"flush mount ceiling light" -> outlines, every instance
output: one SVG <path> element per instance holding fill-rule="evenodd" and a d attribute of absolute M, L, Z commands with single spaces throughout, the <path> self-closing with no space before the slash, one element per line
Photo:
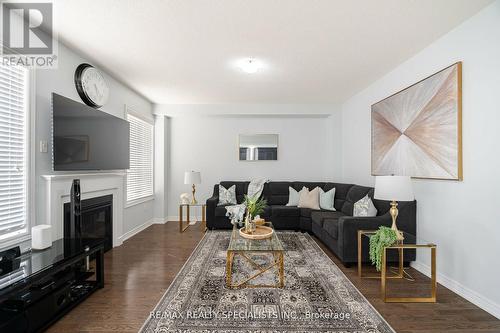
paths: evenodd
<path fill-rule="evenodd" d="M 251 74 L 255 73 L 260 70 L 263 66 L 261 62 L 253 58 L 247 58 L 240 61 L 239 61 L 237 65 L 242 71 L 246 73 Z"/>

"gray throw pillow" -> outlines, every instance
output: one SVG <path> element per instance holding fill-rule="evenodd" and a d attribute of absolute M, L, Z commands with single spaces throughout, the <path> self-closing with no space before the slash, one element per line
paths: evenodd
<path fill-rule="evenodd" d="M 325 192 L 320 187 L 320 208 L 325 210 L 336 211 L 334 207 L 335 192 L 336 190 L 337 189 L 333 188 L 327 192 Z"/>
<path fill-rule="evenodd" d="M 235 205 L 237 204 L 236 195 L 236 191 L 235 193 L 236 188 L 234 184 L 228 189 L 225 188 L 221 185 L 219 185 L 219 197 L 218 206 L 225 205 Z"/>
<path fill-rule="evenodd" d="M 303 187 L 300 191 L 296 191 L 294 188 L 290 187 L 289 188 L 289 200 L 286 206 L 298 206 L 300 195 L 304 190 L 308 190 L 307 189 L 306 187 Z"/>
<path fill-rule="evenodd" d="M 374 205 L 371 199 L 367 194 L 366 196 L 358 201 L 354 204 L 353 215 L 353 216 L 358 217 L 373 217 L 377 215 L 377 210 Z"/>

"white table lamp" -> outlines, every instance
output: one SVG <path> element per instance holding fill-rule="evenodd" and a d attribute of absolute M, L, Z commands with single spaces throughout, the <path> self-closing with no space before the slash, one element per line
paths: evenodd
<path fill-rule="evenodd" d="M 192 186 L 192 199 L 191 204 L 197 204 L 197 202 L 195 198 L 195 184 L 200 184 L 201 182 L 201 174 L 200 172 L 192 171 L 186 171 L 184 175 L 184 184 L 188 184 L 187 185 L 191 184 Z"/>
<path fill-rule="evenodd" d="M 403 240 L 403 235 L 397 228 L 396 222 L 398 214 L 397 201 L 414 201 L 414 194 L 412 188 L 411 178 L 407 176 L 376 176 L 374 199 L 391 201 L 390 213 L 392 218 L 392 229 L 396 231 L 398 240 Z"/>

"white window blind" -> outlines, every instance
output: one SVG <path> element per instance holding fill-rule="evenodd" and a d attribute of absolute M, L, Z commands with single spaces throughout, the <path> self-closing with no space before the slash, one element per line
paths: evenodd
<path fill-rule="evenodd" d="M 131 114 L 127 114 L 127 119 L 130 123 L 130 168 L 127 174 L 127 202 L 137 200 L 154 195 L 153 184 L 153 125 Z"/>
<path fill-rule="evenodd" d="M 0 65 L 0 241 L 26 233 L 28 228 L 28 167 L 28 96 L 28 70 L 24 67 Z"/>

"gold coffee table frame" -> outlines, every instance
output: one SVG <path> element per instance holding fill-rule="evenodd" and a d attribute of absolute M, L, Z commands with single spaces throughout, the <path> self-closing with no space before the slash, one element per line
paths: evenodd
<path fill-rule="evenodd" d="M 226 273 L 226 286 L 233 289 L 245 287 L 254 288 L 284 288 L 284 256 L 283 251 L 258 251 L 258 253 L 264 253 L 262 252 L 272 253 L 274 261 L 269 265 L 264 267 L 258 264 L 247 255 L 248 251 L 239 251 L 227 250 Z M 239 255 L 252 265 L 258 272 L 242 281 L 235 283 L 232 280 L 232 268 L 235 255 Z M 257 285 L 249 284 L 247 283 L 252 280 L 275 267 L 277 267 L 278 277 L 279 281 L 278 284 L 268 285 L 261 284 Z"/>
<path fill-rule="evenodd" d="M 376 231 L 370 230 L 358 230 L 358 278 L 379 278 L 381 281 L 381 297 L 384 302 L 391 303 L 435 303 L 437 298 L 436 260 L 436 252 L 437 246 L 434 244 L 405 244 L 401 242 L 384 248 L 382 255 L 382 266 L 380 275 L 363 276 L 362 269 L 362 236 L 365 235 L 369 236 L 375 234 Z M 431 256 L 431 268 L 430 297 L 387 297 L 387 279 L 400 279 L 404 278 L 406 273 L 403 266 L 403 253 L 404 249 L 416 249 L 420 248 L 429 248 Z M 394 275 L 387 275 L 387 250 L 391 249 L 395 249 L 398 250 L 398 272 Z"/>
<path fill-rule="evenodd" d="M 234 226 L 232 233 L 229 246 L 227 250 L 226 267 L 226 287 L 233 289 L 246 287 L 251 288 L 284 288 L 284 249 L 275 232 L 269 239 L 251 239 L 243 238 L 239 233 L 239 229 Z M 251 265 L 258 272 L 244 279 L 245 280 L 234 283 L 232 273 L 234 258 L 238 255 Z M 260 276 L 264 273 L 274 269 L 274 267 L 278 278 L 278 283 L 269 285 L 259 284 L 249 284 L 249 282 Z M 269 264 L 264 266 L 257 263 L 249 256 L 253 253 L 270 253 L 273 257 L 273 261 Z M 272 227 L 271 222 L 266 222 L 264 225 Z"/>
<path fill-rule="evenodd" d="M 206 204 L 202 203 L 198 203 L 196 204 L 180 204 L 179 207 L 179 232 L 181 233 L 188 229 L 190 225 L 190 211 L 191 207 L 201 207 L 202 217 L 201 224 L 201 228 L 206 231 Z M 187 223 L 184 227 L 183 212 L 183 208 L 186 207 L 186 215 Z"/>

